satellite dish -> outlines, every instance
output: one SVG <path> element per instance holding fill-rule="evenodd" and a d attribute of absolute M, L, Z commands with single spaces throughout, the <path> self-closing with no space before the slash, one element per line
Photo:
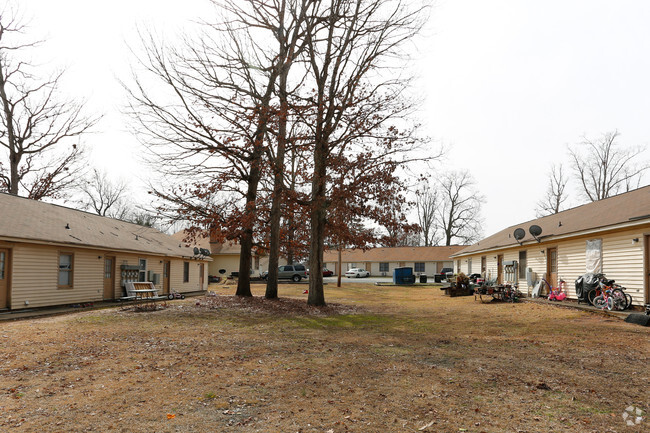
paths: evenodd
<path fill-rule="evenodd" d="M 541 242 L 539 238 L 539 237 L 542 233 L 542 228 L 537 225 L 531 225 L 529 229 L 530 234 L 539 242 Z"/>
<path fill-rule="evenodd" d="M 517 228 L 514 232 L 514 238 L 520 243 L 522 242 L 520 242 L 525 236 L 525 230 L 521 228 Z"/>
<path fill-rule="evenodd" d="M 194 255 L 199 255 L 200 253 L 200 251 L 198 247 L 194 247 L 193 249 Z"/>
<path fill-rule="evenodd" d="M 210 256 L 210 251 L 207 249 L 201 248 L 200 251 L 203 256 Z"/>

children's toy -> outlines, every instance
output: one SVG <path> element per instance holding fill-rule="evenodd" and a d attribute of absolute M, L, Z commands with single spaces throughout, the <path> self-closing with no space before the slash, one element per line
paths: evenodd
<path fill-rule="evenodd" d="M 565 281 L 561 280 L 558 288 L 551 288 L 549 293 L 548 298 L 551 301 L 562 301 L 566 299 L 566 292 L 565 288 L 566 284 Z"/>
<path fill-rule="evenodd" d="M 185 295 L 180 293 L 173 289 L 171 289 L 169 295 L 168 293 L 168 298 L 169 300 L 178 299 L 185 299 Z"/>

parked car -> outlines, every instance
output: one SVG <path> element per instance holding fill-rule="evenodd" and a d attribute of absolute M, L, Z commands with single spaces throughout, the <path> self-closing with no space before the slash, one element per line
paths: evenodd
<path fill-rule="evenodd" d="M 354 278 L 369 277 L 370 273 L 364 269 L 360 268 L 355 268 L 348 270 L 345 274 L 346 278 L 356 277 Z"/>
<path fill-rule="evenodd" d="M 278 267 L 278 279 L 290 279 L 295 282 L 299 282 L 302 278 L 307 278 L 307 272 L 305 266 L 300 264 L 294 265 L 286 265 Z M 268 279 L 268 271 L 264 271 L 260 276 L 264 279 Z"/>
<path fill-rule="evenodd" d="M 453 276 L 453 268 L 442 268 L 440 273 L 435 274 L 434 277 L 434 281 L 439 283 L 440 282 L 444 280 L 447 280 Z"/>
<path fill-rule="evenodd" d="M 333 272 L 326 268 L 323 268 L 323 277 L 329 277 L 333 275 Z M 309 269 L 307 269 L 307 275 L 309 275 Z"/>

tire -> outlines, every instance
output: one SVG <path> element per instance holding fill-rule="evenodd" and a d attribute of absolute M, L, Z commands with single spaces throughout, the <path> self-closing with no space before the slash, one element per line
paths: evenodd
<path fill-rule="evenodd" d="M 167 295 L 167 297 L 169 300 L 173 300 L 174 299 L 174 295 L 170 293 L 170 294 Z"/>
<path fill-rule="evenodd" d="M 626 297 L 624 292 L 620 289 L 613 289 L 611 297 L 613 300 L 613 309 L 621 311 L 628 308 L 628 301 Z"/>
<path fill-rule="evenodd" d="M 185 299 L 185 295 L 183 294 L 181 294 L 180 297 L 182 300 Z"/>
<path fill-rule="evenodd" d="M 633 300 L 632 299 L 631 295 L 628 295 L 630 294 L 624 292 L 624 294 L 626 298 L 626 309 L 630 308 L 632 305 Z"/>
<path fill-rule="evenodd" d="M 295 282 L 299 282 L 301 280 L 301 276 L 298 275 L 294 275 L 292 278 L 293 281 Z"/>
<path fill-rule="evenodd" d="M 598 290 L 592 290 L 588 292 L 587 299 L 590 305 L 596 306 L 594 303 L 595 299 L 597 296 L 597 294 Z"/>
<path fill-rule="evenodd" d="M 603 296 L 604 295 L 600 295 L 593 298 L 593 302 L 592 304 L 595 308 L 602 309 L 606 306 L 606 302 Z"/>
<path fill-rule="evenodd" d="M 355 274 L 357 275 L 354 277 L 359 278 L 362 276 L 360 274 Z"/>
<path fill-rule="evenodd" d="M 608 310 L 611 311 L 614 309 L 614 298 L 610 296 L 609 296 L 606 301 L 606 305 Z"/>

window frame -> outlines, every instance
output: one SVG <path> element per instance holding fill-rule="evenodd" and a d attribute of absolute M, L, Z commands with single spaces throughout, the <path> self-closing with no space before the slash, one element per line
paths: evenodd
<path fill-rule="evenodd" d="M 74 259 L 75 253 L 68 251 L 60 251 L 58 252 L 57 284 L 57 288 L 63 290 L 68 290 L 74 288 Z M 68 256 L 70 257 L 69 269 L 61 269 L 61 257 Z M 62 272 L 67 272 L 69 284 L 65 285 L 60 284 Z"/>
<path fill-rule="evenodd" d="M 183 264 L 183 283 L 189 283 L 190 272 L 190 262 L 186 261 L 184 261 Z"/>
<path fill-rule="evenodd" d="M 147 259 L 143 258 L 138 258 L 138 282 L 146 282 L 147 280 Z"/>
<path fill-rule="evenodd" d="M 426 262 L 414 262 L 414 272 L 421 273 L 425 273 L 426 271 Z"/>
<path fill-rule="evenodd" d="M 527 263 L 527 250 L 520 250 L 519 253 L 518 267 L 519 269 L 518 273 L 519 279 L 524 280 L 526 280 L 527 276 L 526 275 L 528 266 Z"/>
<path fill-rule="evenodd" d="M 389 272 L 389 262 L 380 262 L 379 265 L 379 271 L 382 272 Z"/>

